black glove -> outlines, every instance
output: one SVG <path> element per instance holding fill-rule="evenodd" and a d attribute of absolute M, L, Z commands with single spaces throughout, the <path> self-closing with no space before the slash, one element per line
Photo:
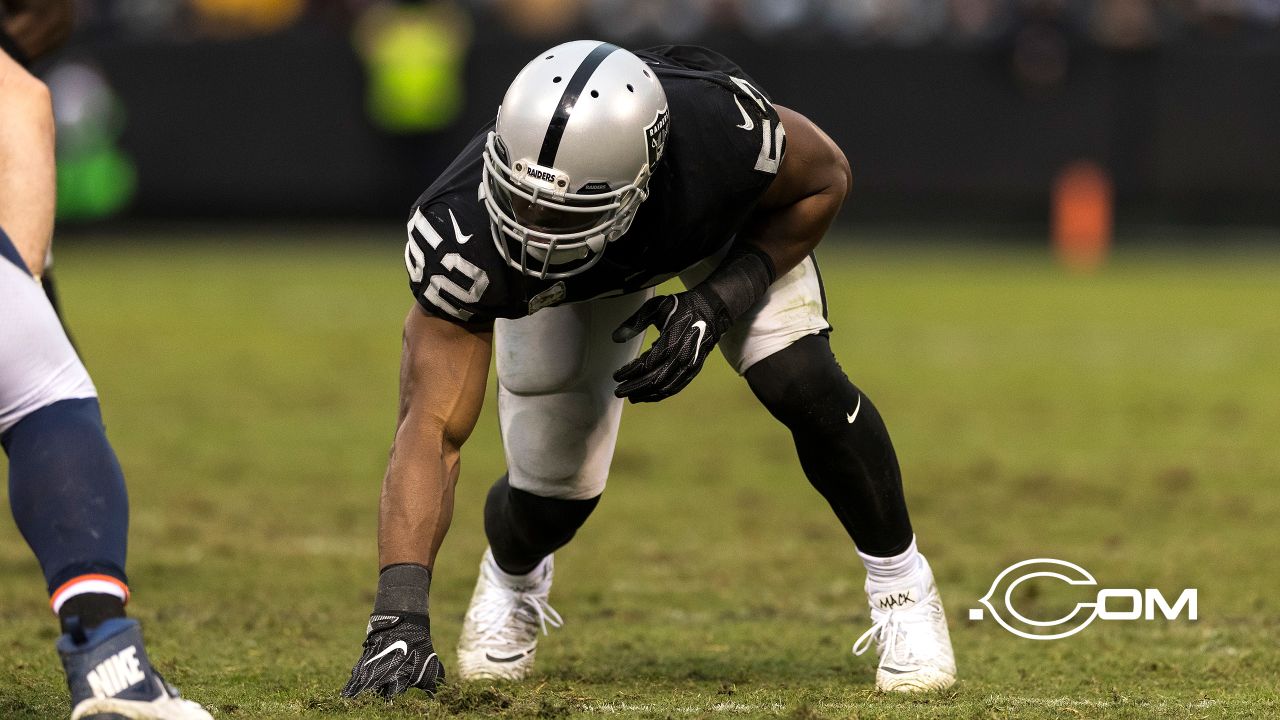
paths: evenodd
<path fill-rule="evenodd" d="M 654 325 L 660 328 L 660 336 L 646 352 L 614 373 L 613 379 L 620 383 L 615 389 L 615 396 L 637 402 L 655 402 L 674 395 L 691 382 L 701 369 L 708 355 L 735 320 L 761 300 L 776 277 L 773 261 L 765 251 L 750 245 L 741 245 L 732 248 L 720 266 L 701 283 L 686 291 L 672 296 L 659 296 L 649 299 L 612 334 L 614 342 L 627 342 Z"/>
<path fill-rule="evenodd" d="M 615 389 L 615 396 L 637 402 L 656 402 L 676 394 L 691 382 L 701 369 L 707 357 L 722 335 L 733 324 L 723 302 L 713 293 L 701 285 L 674 295 L 650 297 L 636 312 L 614 331 L 612 337 L 615 342 L 626 342 L 641 334 L 651 325 L 659 327 L 660 335 L 647 351 L 615 372 L 612 379 L 620 383 Z"/>
<path fill-rule="evenodd" d="M 354 697 L 365 691 L 371 690 L 386 698 L 391 698 L 414 686 L 432 694 L 445 679 L 443 666 L 432 645 L 428 615 L 375 613 L 370 618 L 362 656 L 353 669 L 351 678 L 341 691 L 342 696 Z"/>

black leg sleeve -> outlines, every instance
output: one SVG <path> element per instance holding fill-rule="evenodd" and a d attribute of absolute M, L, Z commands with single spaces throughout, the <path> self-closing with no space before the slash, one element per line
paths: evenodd
<path fill-rule="evenodd" d="M 833 354 L 826 334 L 809 336 L 751 366 L 745 375 L 755 395 L 792 433 L 802 468 L 810 482 L 826 499 L 860 551 L 869 555 L 889 556 L 908 548 L 913 536 L 904 498 L 899 464 L 885 425 L 874 404 L 849 381 Z"/>
<path fill-rule="evenodd" d="M 545 557 L 569 542 L 599 502 L 599 497 L 581 500 L 571 500 L 542 497 L 510 486 L 505 474 L 491 488 L 487 497 L 484 515 L 485 531 L 496 562 L 503 571 L 515 575 L 523 575 L 533 570 Z"/>

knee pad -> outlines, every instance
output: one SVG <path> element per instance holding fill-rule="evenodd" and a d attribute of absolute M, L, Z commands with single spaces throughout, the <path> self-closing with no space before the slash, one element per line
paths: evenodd
<path fill-rule="evenodd" d="M 544 497 L 510 486 L 508 476 L 503 476 L 492 486 L 486 500 L 484 515 L 485 531 L 495 558 L 505 571 L 515 574 L 524 574 L 536 567 L 541 560 L 569 542 L 597 505 L 600 496 L 575 500 Z"/>
<path fill-rule="evenodd" d="M 859 407 L 860 395 L 842 370 L 831 349 L 829 339 L 824 333 L 803 337 L 786 348 L 767 357 L 753 365 L 745 375 L 754 394 L 776 418 L 792 428 L 798 423 L 820 426 L 849 423 L 848 416 Z"/>

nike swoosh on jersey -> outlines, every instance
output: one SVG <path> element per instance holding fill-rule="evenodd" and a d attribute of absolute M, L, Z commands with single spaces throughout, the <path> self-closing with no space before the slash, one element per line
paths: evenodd
<path fill-rule="evenodd" d="M 849 424 L 852 424 L 856 419 L 860 411 L 862 397 L 859 393 L 857 403 L 853 412 L 847 415 L 847 420 Z"/>
<path fill-rule="evenodd" d="M 456 241 L 459 245 L 464 244 L 470 240 L 473 234 L 463 235 L 452 209 L 449 209 L 449 213 Z"/>
<path fill-rule="evenodd" d="M 734 101 L 743 118 L 744 123 L 735 127 L 749 131 L 754 128 L 754 122 L 752 118 L 748 116 L 737 97 L 735 95 Z"/>
<path fill-rule="evenodd" d="M 382 651 L 364 663 L 364 665 L 370 664 L 396 650 L 399 650 L 407 655 L 407 643 L 403 640 L 398 640 L 390 645 Z"/>
<path fill-rule="evenodd" d="M 692 359 L 691 364 L 696 364 L 700 351 L 702 342 L 705 336 L 706 324 L 705 320 L 700 320 L 693 323 L 692 326 L 698 329 L 699 334 L 698 339 L 695 345 L 695 351 Z"/>

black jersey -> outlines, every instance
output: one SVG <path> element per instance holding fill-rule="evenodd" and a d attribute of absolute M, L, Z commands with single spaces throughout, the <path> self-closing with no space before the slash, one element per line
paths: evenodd
<path fill-rule="evenodd" d="M 482 129 L 454 161 L 418 199 L 410 216 L 405 257 L 415 298 L 427 312 L 454 321 L 485 324 L 496 318 L 520 318 L 547 306 L 623 294 L 655 286 L 717 252 L 731 240 L 775 176 L 784 148 L 784 134 L 777 114 L 766 95 L 732 62 L 713 51 L 691 46 L 664 46 L 634 53 L 651 67 L 666 92 L 671 121 L 665 150 L 649 181 L 649 197 L 643 202 L 627 232 L 606 247 L 600 260 L 587 270 L 567 278 L 539 280 L 509 265 L 492 234 L 489 216 L 479 195 L 482 178 L 482 150 L 493 123 Z"/>

